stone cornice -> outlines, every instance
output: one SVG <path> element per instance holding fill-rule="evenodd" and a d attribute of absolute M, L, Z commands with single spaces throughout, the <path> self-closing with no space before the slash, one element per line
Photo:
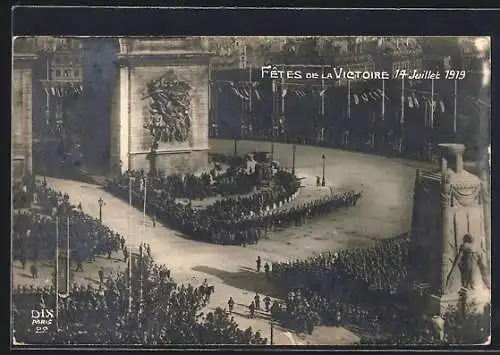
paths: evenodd
<path fill-rule="evenodd" d="M 136 66 L 149 65 L 153 62 L 167 62 L 170 64 L 201 64 L 208 65 L 209 61 L 212 56 L 210 53 L 202 52 L 193 52 L 189 53 L 168 53 L 146 54 L 131 54 L 119 55 L 118 58 L 117 64 L 122 67 L 127 66 Z"/>

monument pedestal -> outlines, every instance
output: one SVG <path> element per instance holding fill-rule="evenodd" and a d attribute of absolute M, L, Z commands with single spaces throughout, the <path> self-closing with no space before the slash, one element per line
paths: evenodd
<path fill-rule="evenodd" d="M 430 317 L 441 316 L 451 311 L 459 311 L 462 315 L 483 313 L 486 305 L 490 303 L 490 253 L 489 249 L 490 231 L 488 225 L 488 212 L 487 199 L 481 180 L 476 176 L 464 170 L 463 157 L 465 146 L 460 144 L 441 144 L 441 165 L 439 170 L 417 174 L 415 183 L 414 208 L 412 219 L 412 236 L 409 254 L 412 272 L 411 279 L 414 286 L 411 297 L 415 302 L 415 312 Z"/>

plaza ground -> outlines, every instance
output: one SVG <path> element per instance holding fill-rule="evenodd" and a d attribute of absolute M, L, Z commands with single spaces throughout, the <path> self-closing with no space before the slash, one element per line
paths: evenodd
<path fill-rule="evenodd" d="M 106 204 L 103 208 L 103 223 L 124 236 L 131 243 L 145 242 L 151 245 L 152 254 L 156 262 L 167 265 L 172 271 L 172 276 L 176 282 L 200 285 L 205 278 L 216 288 L 208 308 L 227 307 L 227 301 L 231 295 L 236 302 L 234 316 L 242 329 L 250 326 L 255 330 L 259 330 L 264 337 L 270 338 L 269 314 L 260 311 L 254 319 L 248 317 L 248 306 L 257 292 L 262 296 L 276 294 L 263 272 L 257 273 L 255 269 L 255 261 L 259 255 L 263 263 L 306 258 L 320 252 L 342 248 L 362 247 L 371 245 L 377 241 L 406 233 L 410 230 L 411 222 L 413 188 L 416 168 L 429 167 L 418 163 L 354 152 L 299 145 L 296 150 L 296 171 L 305 186 L 299 194 L 299 201 L 311 199 L 329 192 L 329 188 L 362 190 L 363 194 L 357 205 L 310 221 L 301 227 L 293 227 L 271 233 L 257 244 L 245 247 L 215 245 L 192 240 L 159 223 L 154 228 L 149 217 L 144 220 L 142 212 L 106 192 L 98 185 L 67 180 L 47 178 L 48 185 L 57 190 L 68 193 L 73 204 L 82 203 L 83 210 L 90 215 L 97 218 L 99 214 L 98 198 L 102 197 Z M 312 335 L 293 334 L 287 330 L 275 327 L 273 344 L 290 345 L 311 344 L 322 345 L 347 344 L 355 342 L 360 335 L 345 328 L 317 327 Z M 123 254 L 117 253 L 109 260 L 105 257 L 98 258 L 95 263 L 84 265 L 85 271 L 79 274 L 88 282 L 97 282 L 97 271 L 101 265 L 108 272 L 116 268 L 124 269 Z M 42 265 L 39 279 L 33 280 L 16 264 L 14 268 L 14 283 L 49 283 L 50 268 Z M 275 143 L 274 147 L 275 157 L 281 165 L 291 167 L 292 157 L 291 145 Z M 243 141 L 238 143 L 238 154 L 262 150 L 271 151 L 270 143 Z M 212 152 L 234 154 L 234 146 L 232 141 L 210 140 Z M 325 173 L 327 188 L 315 188 L 316 177 L 322 175 L 322 154 L 325 155 Z"/>

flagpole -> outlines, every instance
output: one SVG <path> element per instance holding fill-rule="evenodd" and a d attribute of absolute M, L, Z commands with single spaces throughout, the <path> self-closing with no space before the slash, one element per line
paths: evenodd
<path fill-rule="evenodd" d="M 281 94 L 282 92 L 281 99 L 281 114 L 283 114 L 284 116 L 285 110 L 285 93 L 286 95 L 285 86 L 285 77 L 286 76 L 282 75 L 281 88 L 282 89 Z M 284 73 L 284 65 L 282 65 L 282 70 Z"/>
<path fill-rule="evenodd" d="M 325 93 L 325 88 L 324 71 L 324 65 L 322 68 L 322 79 L 321 86 L 322 90 L 321 93 L 322 93 L 321 98 L 321 115 L 324 116 L 325 114 L 325 99 L 324 101 Z"/>
<path fill-rule="evenodd" d="M 59 216 L 56 216 L 56 248 L 55 269 L 55 274 L 56 302 L 55 309 L 56 307 L 55 313 L 56 311 L 56 328 L 59 329 Z"/>
<path fill-rule="evenodd" d="M 213 124 L 212 110 L 213 108 L 212 99 L 213 93 L 212 95 L 213 86 L 212 88 L 211 69 L 211 63 L 209 60 L 208 69 L 208 84 L 209 82 L 208 89 L 208 93 L 209 113 L 209 129 L 211 128 Z"/>
<path fill-rule="evenodd" d="M 272 120 L 271 139 L 272 137 L 271 146 L 271 159 L 274 160 L 274 148 L 275 130 L 276 118 L 277 112 L 276 114 L 277 109 L 276 108 L 277 104 L 276 95 L 276 83 L 274 79 L 272 79 L 272 115 L 271 122 Z"/>
<path fill-rule="evenodd" d="M 453 123 L 453 131 L 456 136 L 457 130 L 457 81 L 455 78 L 454 83 L 454 104 Z"/>
<path fill-rule="evenodd" d="M 434 115 L 434 105 L 435 107 L 434 98 L 434 79 L 431 79 L 431 111 L 430 113 L 431 117 L 430 121 L 431 127 L 431 129 L 433 129 Z"/>
<path fill-rule="evenodd" d="M 250 84 L 249 93 L 249 108 L 250 114 L 252 111 L 252 92 L 253 88 L 252 75 L 252 68 L 253 67 L 249 66 L 249 80 Z"/>
<path fill-rule="evenodd" d="M 350 120 L 351 116 L 351 94 L 350 81 L 348 78 L 347 83 L 348 92 L 347 99 L 348 103 L 347 112 L 347 119 Z"/>
<path fill-rule="evenodd" d="M 249 83 L 250 81 L 249 88 L 249 112 L 247 126 L 249 127 L 252 121 L 253 102 L 252 101 L 253 84 L 252 79 L 252 67 L 253 66 L 249 65 Z"/>
<path fill-rule="evenodd" d="M 285 81 L 285 77 L 284 73 L 285 69 L 284 65 L 282 65 L 282 82 L 281 87 L 282 85 L 281 106 L 280 126 L 281 128 L 281 119 L 283 119 L 283 125 L 285 122 L 285 98 L 286 94 Z"/>
<path fill-rule="evenodd" d="M 66 273 L 67 271 L 66 280 L 66 294 L 69 295 L 70 287 L 70 239 L 70 235 L 69 231 L 70 229 L 69 218 L 69 214 L 67 217 L 67 252 Z"/>
<path fill-rule="evenodd" d="M 128 261 L 127 259 L 128 265 L 128 283 L 129 289 L 128 306 L 129 314 L 132 310 L 132 261 L 131 263 L 132 257 L 132 252 L 131 235 L 131 231 L 130 210 L 129 208 L 128 219 L 128 239 L 129 237 L 128 244 Z M 129 207 L 132 208 L 132 183 L 133 177 L 129 177 Z"/>
<path fill-rule="evenodd" d="M 400 124 L 403 125 L 404 123 L 405 108 L 404 105 L 404 85 L 405 87 L 404 77 L 402 78 L 401 95 L 401 111 Z"/>
<path fill-rule="evenodd" d="M 320 140 L 323 141 L 324 139 L 324 127 L 325 103 L 325 79 L 324 81 L 325 68 L 326 67 L 322 66 L 322 70 L 321 87 L 321 123 Z"/>
<path fill-rule="evenodd" d="M 382 79 L 382 120 L 384 120 L 385 116 L 385 81 L 386 80 Z"/>
<path fill-rule="evenodd" d="M 429 117 L 428 106 L 429 104 L 427 100 L 425 100 L 425 110 L 424 123 L 424 127 L 427 128 L 429 127 Z"/>
<path fill-rule="evenodd" d="M 146 223 L 146 212 L 147 190 L 147 177 L 146 175 L 144 182 L 144 199 L 143 220 L 143 224 L 141 229 L 140 238 L 141 238 L 140 243 L 140 297 L 139 310 L 140 314 L 142 314 L 143 304 L 143 269 L 144 265 L 143 260 L 143 234 L 145 233 L 146 229 L 145 225 Z"/>

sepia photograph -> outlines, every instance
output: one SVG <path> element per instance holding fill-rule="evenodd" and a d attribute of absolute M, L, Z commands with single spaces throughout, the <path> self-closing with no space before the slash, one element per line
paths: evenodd
<path fill-rule="evenodd" d="M 490 344 L 491 298 L 491 37 L 315 36 L 223 36 L 145 37 L 21 36 L 12 40 L 11 127 L 11 347 L 84 346 L 248 345 L 275 346 L 349 345 L 362 348 L 373 345 L 486 345 Z"/>

